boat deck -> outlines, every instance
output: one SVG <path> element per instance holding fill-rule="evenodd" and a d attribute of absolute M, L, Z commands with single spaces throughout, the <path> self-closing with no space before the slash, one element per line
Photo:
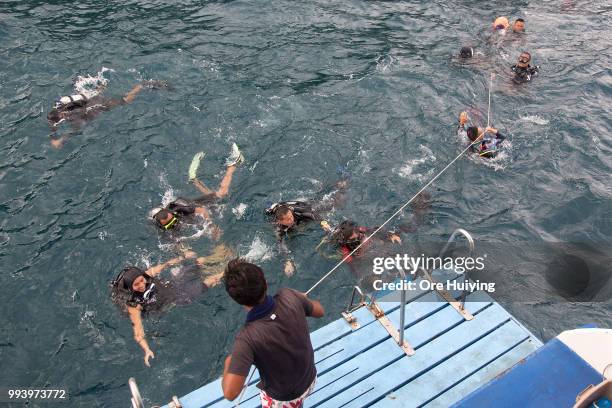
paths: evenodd
<path fill-rule="evenodd" d="M 473 320 L 466 320 L 435 292 L 414 292 L 408 294 L 405 318 L 405 340 L 416 350 L 414 355 L 408 357 L 367 308 L 363 307 L 354 312 L 359 328 L 353 329 L 342 317 L 311 333 L 318 375 L 315 391 L 306 399 L 305 407 L 410 407 L 429 406 L 448 407 L 512 366 L 543 344 L 484 292 L 476 292 L 467 296 L 466 309 L 475 316 Z M 180 398 L 183 408 L 210 407 L 234 407 L 235 403 L 223 399 L 220 380 L 216 380 Z M 239 406 L 252 408 L 260 406 L 259 391 L 255 386 L 259 375 L 255 372 Z M 382 298 L 377 301 L 395 327 L 399 327 L 400 303 Z"/>

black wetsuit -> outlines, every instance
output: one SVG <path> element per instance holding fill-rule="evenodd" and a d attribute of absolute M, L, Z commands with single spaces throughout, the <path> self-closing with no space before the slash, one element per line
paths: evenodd
<path fill-rule="evenodd" d="M 163 280 L 156 278 L 152 278 L 145 274 L 148 291 L 154 283 L 155 286 L 150 295 L 145 299 L 145 292 L 133 292 L 130 297 L 126 302 L 127 305 L 133 307 L 142 306 L 142 313 L 160 312 L 173 305 L 179 304 L 180 305 L 190 303 L 202 294 L 207 287 L 202 281 L 202 274 L 200 268 L 196 265 L 188 265 L 180 268 L 179 272 L 168 280 Z"/>
<path fill-rule="evenodd" d="M 474 144 L 472 145 L 470 150 L 475 153 L 477 153 L 482 157 L 488 158 L 492 158 L 496 156 L 498 152 L 499 147 L 503 141 L 506 137 L 500 133 L 493 134 L 489 132 L 485 132 L 482 138 L 480 143 Z M 473 125 L 465 125 L 459 124 L 458 127 L 457 132 L 459 136 L 467 138 L 467 129 Z"/>
<path fill-rule="evenodd" d="M 534 66 L 528 65 L 525 67 L 520 67 L 517 65 L 513 65 L 511 68 L 515 74 L 513 80 L 518 83 L 522 83 L 530 81 L 532 77 L 537 76 L 539 70 L 539 66 Z"/>
<path fill-rule="evenodd" d="M 287 253 L 289 252 L 284 243 L 285 236 L 291 231 L 295 229 L 298 225 L 302 225 L 312 221 L 320 221 L 321 219 L 317 212 L 309 202 L 297 201 L 288 201 L 276 203 L 266 210 L 267 214 L 274 215 L 279 206 L 288 206 L 292 212 L 295 222 L 293 226 L 289 227 L 276 223 L 276 236 L 281 248 L 282 252 Z"/>

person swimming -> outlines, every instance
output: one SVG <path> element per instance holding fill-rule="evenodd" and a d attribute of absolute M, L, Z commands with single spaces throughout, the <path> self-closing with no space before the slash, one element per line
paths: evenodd
<path fill-rule="evenodd" d="M 231 184 L 233 175 L 238 165 L 244 161 L 244 157 L 235 142 L 232 146 L 230 155 L 226 161 L 226 171 L 223 177 L 218 190 L 214 191 L 209 189 L 193 175 L 190 180 L 194 185 L 203 195 L 199 198 L 189 199 L 179 197 L 163 208 L 155 208 L 150 213 L 151 218 L 158 227 L 165 231 L 171 231 L 175 232 L 180 230 L 182 224 L 198 225 L 196 215 L 211 223 L 213 223 L 212 218 L 206 206 L 217 203 L 229 193 L 229 188 Z M 212 224 L 213 238 L 219 240 L 222 231 L 216 226 Z"/>
<path fill-rule="evenodd" d="M 218 285 L 221 281 L 226 263 L 235 256 L 234 251 L 223 245 L 218 245 L 209 256 L 199 257 L 192 251 L 185 251 L 184 255 L 144 270 L 134 266 L 129 266 L 123 269 L 115 279 L 110 282 L 112 289 L 112 300 L 120 307 L 126 310 L 133 326 L 134 339 L 144 352 L 144 364 L 150 368 L 149 360 L 155 357 L 146 339 L 142 318 L 149 313 L 162 312 L 173 305 L 188 304 L 197 298 L 207 289 Z M 193 260 L 192 265 L 183 265 L 177 270 L 170 274 L 168 280 L 163 280 L 158 277 L 166 268 L 183 264 L 187 260 Z"/>
<path fill-rule="evenodd" d="M 532 77 L 537 76 L 539 72 L 539 66 L 530 66 L 531 58 L 531 53 L 524 51 L 520 55 L 516 64 L 511 67 L 511 69 L 514 74 L 513 81 L 517 83 L 523 83 L 531 81 Z"/>
<path fill-rule="evenodd" d="M 71 134 L 71 131 L 58 138 L 53 137 L 58 129 L 59 125 L 64 122 L 69 122 L 75 127 L 79 127 L 85 122 L 94 118 L 102 112 L 110 110 L 118 106 L 131 103 L 142 90 L 146 88 L 155 89 L 167 88 L 167 84 L 162 81 L 143 81 L 135 86 L 121 98 L 117 99 L 104 98 L 101 94 L 104 89 L 103 85 L 98 86 L 96 95 L 89 97 L 81 93 L 64 96 L 58 99 L 47 115 L 47 121 L 52 131 L 50 144 L 56 148 L 60 148 Z"/>
<path fill-rule="evenodd" d="M 471 151 L 478 154 L 482 157 L 487 158 L 493 158 L 497 156 L 499 148 L 506 137 L 493 127 L 487 127 L 486 129 L 482 129 L 472 124 L 469 124 L 469 115 L 464 110 L 459 117 L 459 122 L 457 130 L 458 135 L 463 138 L 467 137 L 472 142 Z M 479 143 L 473 143 L 479 140 Z"/>
<path fill-rule="evenodd" d="M 496 18 L 492 25 L 494 31 L 499 33 L 501 34 L 505 34 L 510 24 L 508 18 L 503 16 L 501 16 Z"/>
<path fill-rule="evenodd" d="M 525 30 L 525 20 L 521 18 L 519 18 L 515 20 L 512 25 L 512 31 L 515 33 L 523 33 Z"/>
<path fill-rule="evenodd" d="M 295 271 L 295 266 L 293 261 L 290 257 L 291 252 L 286 245 L 285 238 L 300 226 L 315 221 L 319 222 L 323 221 L 322 214 L 331 210 L 342 201 L 348 184 L 348 180 L 341 180 L 335 184 L 334 189 L 331 193 L 329 198 L 325 200 L 321 199 L 312 201 L 285 201 L 274 203 L 265 210 L 266 215 L 273 217 L 273 221 L 275 226 L 275 233 L 280 251 L 286 258 L 284 266 L 284 271 L 287 276 L 291 276 Z"/>
<path fill-rule="evenodd" d="M 475 56 L 474 48 L 470 46 L 465 46 L 461 48 L 459 54 L 459 58 L 464 59 L 469 59 Z"/>

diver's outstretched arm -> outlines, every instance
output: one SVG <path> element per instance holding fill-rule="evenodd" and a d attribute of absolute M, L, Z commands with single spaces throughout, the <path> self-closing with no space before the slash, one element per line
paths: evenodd
<path fill-rule="evenodd" d="M 164 270 L 170 266 L 174 266 L 191 257 L 192 256 L 180 256 L 169 260 L 161 264 L 156 265 L 146 270 L 146 274 L 151 277 L 154 277 L 160 274 Z"/>
<path fill-rule="evenodd" d="M 149 359 L 154 358 L 154 354 L 151 350 L 146 340 L 145 335 L 141 314 L 141 308 L 139 307 L 128 306 L 128 313 L 133 326 L 134 338 L 138 345 L 143 349 L 144 353 L 144 362 L 147 367 L 150 367 Z"/>

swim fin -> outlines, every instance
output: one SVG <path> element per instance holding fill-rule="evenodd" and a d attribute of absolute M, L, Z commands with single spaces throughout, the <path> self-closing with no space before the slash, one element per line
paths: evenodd
<path fill-rule="evenodd" d="M 197 171 L 199 167 L 201 161 L 205 154 L 204 152 L 200 152 L 196 154 L 195 154 L 193 158 L 189 167 L 188 173 L 189 181 L 191 181 L 195 179 L 197 175 Z"/>

